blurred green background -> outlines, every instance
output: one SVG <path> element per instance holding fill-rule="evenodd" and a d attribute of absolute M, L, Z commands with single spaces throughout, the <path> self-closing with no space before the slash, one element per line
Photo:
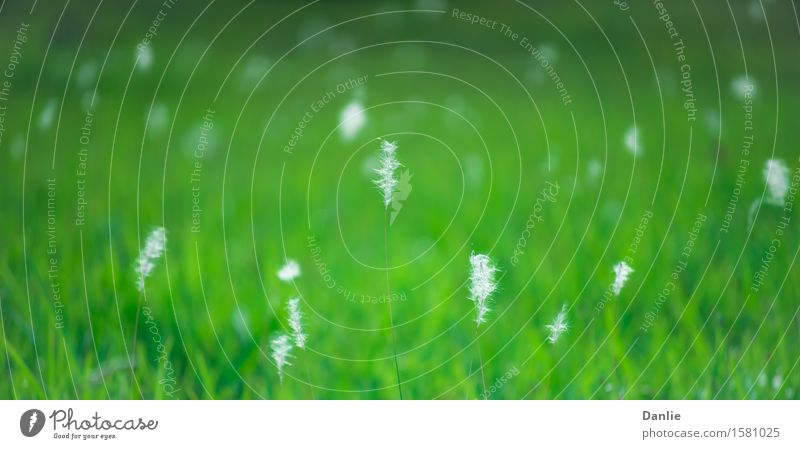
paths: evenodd
<path fill-rule="evenodd" d="M 769 158 L 783 159 L 793 173 L 798 164 L 797 130 L 800 35 L 795 4 L 787 1 L 671 2 L 665 6 L 686 49 L 683 63 L 656 6 L 648 2 L 419 2 L 101 2 L 4 2 L 0 8 L 0 63 L 5 70 L 16 40 L 21 59 L 10 78 L 0 143 L 3 216 L 0 223 L 1 398 L 323 398 L 398 398 L 387 303 L 371 299 L 385 294 L 384 208 L 372 181 L 380 138 L 395 140 L 412 188 L 388 231 L 389 274 L 399 370 L 405 399 L 474 399 L 482 396 L 481 363 L 491 399 L 548 398 L 786 398 L 800 398 L 797 218 L 792 216 L 760 289 L 753 292 L 754 278 L 785 214 L 782 208 L 763 204 L 749 227 L 748 210 L 766 193 L 761 169 Z M 499 267 L 499 286 L 488 323 L 476 330 L 467 284 L 470 252 L 488 253 Z M 269 338 L 287 327 L 285 301 L 300 295 L 309 337 L 307 350 L 295 350 L 282 385 L 269 354 Z M 167 228 L 167 251 L 147 281 L 146 297 L 137 293 L 133 265 L 148 233 L 159 225 Z M 630 254 L 643 216 L 652 212 L 632 259 L 633 274 L 619 297 L 596 310 L 614 277 L 610 267 Z M 548 343 L 546 327 L 565 304 L 570 328 L 555 345 Z M 275 274 L 287 258 L 296 259 L 304 272 L 294 283 L 281 283 Z M 654 303 L 681 261 L 687 266 L 654 316 Z M 698 213 L 707 216 L 689 258 L 681 256 Z M 688 119 L 681 64 L 687 63 L 696 112 Z M 753 136 L 740 194 L 737 182 L 744 138 Z M 454 8 L 499 23 L 494 29 L 454 17 Z M 745 78 L 752 82 L 752 132 L 745 125 Z M 555 201 L 536 202 L 548 181 L 560 185 Z M 205 117 L 213 124 L 199 153 Z M 532 213 L 541 219 L 520 241 Z M 628 151 L 635 123 L 638 153 Z M 76 223 L 85 191 L 85 222 Z M 17 34 L 22 23 L 28 24 L 23 44 Z M 305 117 L 302 137 L 291 137 Z M 202 212 L 193 219 L 193 197 Z M 151 313 L 135 318 L 141 304 Z M 541 59 L 525 50 L 524 38 Z M 732 218 L 724 218 L 734 197 Z"/>

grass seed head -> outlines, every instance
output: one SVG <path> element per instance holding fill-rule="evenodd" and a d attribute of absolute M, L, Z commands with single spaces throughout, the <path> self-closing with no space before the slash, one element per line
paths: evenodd
<path fill-rule="evenodd" d="M 492 263 L 490 258 L 486 255 L 471 253 L 470 258 L 471 271 L 470 278 L 470 298 L 475 305 L 476 311 L 476 322 L 478 326 L 486 321 L 486 316 L 490 310 L 489 305 L 491 294 L 496 290 L 497 286 L 494 277 L 497 269 Z"/>
<path fill-rule="evenodd" d="M 567 310 L 566 305 L 563 305 L 562 308 L 555 318 L 552 323 L 545 326 L 551 334 L 547 337 L 551 344 L 555 344 L 561 335 L 563 333 L 567 331 L 569 327 L 569 325 L 566 320 L 566 314 Z"/>
<path fill-rule="evenodd" d="M 288 259 L 283 267 L 278 271 L 277 275 L 279 279 L 285 282 L 290 282 L 294 279 L 300 276 L 301 273 L 299 264 L 294 260 Z"/>
<path fill-rule="evenodd" d="M 365 111 L 359 102 L 353 101 L 346 105 L 340 114 L 340 118 L 341 124 L 340 131 L 343 137 L 347 140 L 352 140 L 364 126 L 367 120 Z"/>
<path fill-rule="evenodd" d="M 639 139 L 639 131 L 637 127 L 633 126 L 634 127 L 629 128 L 625 135 L 625 145 L 628 151 L 635 157 L 639 155 L 642 150 L 641 145 Z"/>
<path fill-rule="evenodd" d="M 621 261 L 614 266 L 613 270 L 615 274 L 615 278 L 611 288 L 614 295 L 619 296 L 623 287 L 627 281 L 629 276 L 634 270 L 625 262 Z"/>
<path fill-rule="evenodd" d="M 289 316 L 289 326 L 291 329 L 292 338 L 296 347 L 304 349 L 307 337 L 303 330 L 302 319 L 303 316 L 299 306 L 300 299 L 296 297 L 289 299 L 287 303 L 287 309 Z"/>
<path fill-rule="evenodd" d="M 287 365 L 292 366 L 288 359 L 292 357 L 290 353 L 292 347 L 290 337 L 285 334 L 280 334 L 272 338 L 270 346 L 272 352 L 271 356 L 277 368 L 280 381 L 283 382 L 284 374 L 284 369 Z"/>
<path fill-rule="evenodd" d="M 161 257 L 166 247 L 166 230 L 162 227 L 158 227 L 152 231 L 146 240 L 144 248 L 141 250 L 136 262 L 135 269 L 137 276 L 137 288 L 140 292 L 144 292 L 145 286 L 145 279 L 149 277 L 155 267 L 155 260 Z"/>
<path fill-rule="evenodd" d="M 749 96 L 753 95 L 756 87 L 755 82 L 746 76 L 742 75 L 735 78 L 731 81 L 731 88 L 735 95 L 740 99 L 745 99 Z"/>
<path fill-rule="evenodd" d="M 766 163 L 763 172 L 764 179 L 767 186 L 768 194 L 766 201 L 767 203 L 778 206 L 784 206 L 786 195 L 790 187 L 789 178 L 789 170 L 783 161 L 776 159 L 769 159 Z"/>
<path fill-rule="evenodd" d="M 378 174 L 378 178 L 373 181 L 378 187 L 382 194 L 385 208 L 391 204 L 394 194 L 397 188 L 398 180 L 396 176 L 396 170 L 402 165 L 398 160 L 396 156 L 397 144 L 382 139 L 380 151 L 380 167 L 374 170 Z"/>

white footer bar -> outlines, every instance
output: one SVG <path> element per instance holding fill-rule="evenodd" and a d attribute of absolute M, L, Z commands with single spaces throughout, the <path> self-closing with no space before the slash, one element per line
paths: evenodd
<path fill-rule="evenodd" d="M 574 447 L 599 444 L 603 447 L 677 447 L 730 448 L 735 447 L 800 448 L 800 402 L 793 401 L 289 401 L 0 401 L 0 448 L 70 447 L 141 448 L 143 444 L 164 447 L 168 444 L 196 443 L 204 447 L 238 443 L 261 447 L 322 447 L 375 448 L 470 447 L 493 448 L 506 444 L 527 447 Z"/>

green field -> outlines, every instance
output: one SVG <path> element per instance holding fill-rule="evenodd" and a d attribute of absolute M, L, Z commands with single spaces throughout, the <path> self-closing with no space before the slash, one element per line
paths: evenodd
<path fill-rule="evenodd" d="M 427 2 L 180 2 L 166 9 L 160 2 L 63 4 L 6 2 L 0 8 L 0 68 L 17 55 L 13 71 L 0 74 L 2 129 L 0 140 L 3 215 L 0 219 L 0 399 L 258 399 L 396 399 L 400 374 L 404 399 L 682 399 L 800 399 L 800 323 L 799 218 L 791 212 L 799 176 L 791 185 L 784 207 L 770 203 L 762 169 L 769 158 L 781 159 L 793 177 L 800 168 L 797 46 L 800 36 L 795 5 L 789 2 L 764 2 L 765 18 L 752 2 L 668 2 L 671 31 L 658 7 L 647 1 L 620 8 L 610 2 Z M 374 183 L 380 139 L 394 140 L 405 176 L 402 206 L 391 223 Z M 308 340 L 306 350 L 295 349 L 282 384 L 270 355 L 269 338 L 287 330 L 286 300 L 300 296 Z M 469 300 L 469 255 L 487 253 L 499 268 L 489 321 L 476 328 L 474 306 Z M 162 225 L 167 231 L 167 249 L 139 294 L 134 265 L 149 233 Z M 618 297 L 609 296 L 614 264 L 627 258 L 634 271 Z M 565 305 L 569 330 L 551 345 L 547 327 Z M 287 259 L 298 260 L 303 274 L 288 284 L 275 275 Z M 347 105 L 363 106 L 363 127 L 341 119 Z M 473 24 L 452 8 L 486 19 Z"/>

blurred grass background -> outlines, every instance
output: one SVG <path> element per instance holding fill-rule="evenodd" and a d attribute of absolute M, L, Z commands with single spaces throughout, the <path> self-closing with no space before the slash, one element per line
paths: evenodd
<path fill-rule="evenodd" d="M 771 265 L 766 284 L 756 295 L 748 293 L 783 212 L 764 205 L 751 232 L 747 224 L 748 207 L 765 192 L 761 170 L 768 157 L 783 158 L 792 170 L 798 165 L 797 130 L 798 31 L 795 4 L 764 1 L 765 18 L 757 2 L 676 2 L 666 5 L 686 46 L 697 103 L 697 121 L 688 124 L 675 51 L 653 6 L 643 2 L 624 12 L 609 2 L 564 3 L 468 2 L 178 2 L 168 11 L 151 42 L 148 65 L 136 52 L 161 2 L 36 4 L 5 2 L 0 11 L 0 63 L 10 54 L 20 21 L 31 24 L 21 62 L 14 73 L 0 149 L 5 213 L 0 222 L 0 303 L 5 361 L 0 387 L 1 398 L 165 398 L 165 368 L 141 315 L 134 371 L 128 363 L 138 302 L 133 264 L 148 232 L 162 224 L 168 231 L 168 251 L 147 283 L 147 300 L 174 371 L 175 398 L 397 398 L 386 304 L 361 303 L 359 295 L 384 295 L 384 210 L 371 181 L 380 136 L 394 139 L 414 187 L 389 231 L 391 289 L 407 298 L 392 305 L 404 393 L 409 398 L 476 398 L 482 393 L 476 345 L 480 344 L 487 384 L 518 370 L 491 398 L 798 398 L 798 235 L 793 221 Z M 283 303 L 292 295 L 302 296 L 309 336 L 309 349 L 296 352 L 282 386 L 268 355 L 268 337 L 287 326 Z M 466 284 L 470 251 L 489 253 L 502 270 L 493 312 L 477 339 Z M 735 185 L 744 131 L 743 101 L 731 84 L 747 73 L 753 82 L 754 148 L 730 232 L 719 231 Z M 544 51 L 574 100 L 565 107 L 546 71 L 522 47 L 499 32 L 452 18 L 453 7 L 503 22 Z M 645 211 L 654 212 L 632 263 L 636 271 L 620 296 L 599 313 L 593 309 L 614 278 L 610 267 L 625 256 Z M 658 294 L 668 281 L 699 212 L 708 216 L 684 273 L 648 332 L 639 331 Z M 47 179 L 55 178 L 55 237 L 64 327 L 57 329 L 49 277 Z M 200 178 L 201 232 L 192 232 L 192 171 L 205 110 L 215 111 Z M 94 114 L 88 156 L 86 224 L 75 225 L 80 138 L 87 110 Z M 364 76 L 366 84 L 337 95 L 313 117 L 291 155 L 282 150 L 310 105 L 341 83 Z M 559 183 L 558 201 L 546 205 L 517 265 L 510 260 L 545 182 Z M 337 129 L 343 108 L 354 101 L 366 108 L 364 127 L 350 140 Z M 556 345 L 547 344 L 547 325 L 565 303 L 571 328 Z M 280 283 L 275 274 L 286 258 L 298 259 L 304 271 L 294 284 Z M 330 289 L 315 262 L 308 238 L 313 239 L 336 287 Z M 625 135 L 636 122 L 641 148 L 636 158 L 625 149 Z M 354 303 L 338 287 L 358 295 Z"/>

